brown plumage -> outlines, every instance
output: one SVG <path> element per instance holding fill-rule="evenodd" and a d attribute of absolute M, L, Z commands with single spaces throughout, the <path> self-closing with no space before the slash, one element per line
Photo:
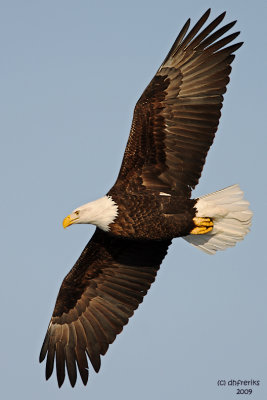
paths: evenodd
<path fill-rule="evenodd" d="M 172 193 L 172 196 L 159 195 L 158 191 L 148 190 L 137 192 L 126 192 L 116 185 L 108 193 L 118 206 L 118 215 L 113 223 L 109 225 L 110 233 L 114 235 L 132 239 L 145 240 L 149 238 L 151 240 L 171 239 L 175 237 L 185 236 L 190 233 L 194 226 L 193 219 L 195 212 L 194 206 L 197 200 L 186 198 L 179 193 Z"/>
<path fill-rule="evenodd" d="M 218 126 L 223 99 L 231 70 L 230 65 L 234 59 L 233 53 L 243 44 L 239 43 L 226 47 L 225 46 L 239 35 L 239 31 L 213 43 L 235 24 L 235 21 L 227 25 L 210 35 L 223 19 L 226 13 L 220 15 L 197 36 L 196 35 L 208 18 L 210 10 L 208 10 L 184 39 L 190 20 L 184 26 L 166 58 L 154 77 L 140 98 L 135 108 L 131 130 L 119 176 L 115 186 L 121 185 L 129 190 L 139 190 L 141 184 L 147 189 L 168 192 L 174 190 L 189 198 L 192 189 L 196 186 L 200 177 L 207 153 L 213 141 Z"/>
<path fill-rule="evenodd" d="M 118 208 L 116 217 L 107 227 L 106 232 L 98 228 L 72 269 L 63 281 L 40 354 L 40 362 L 46 357 L 46 379 L 52 375 L 55 358 L 58 383 L 60 387 L 65 379 L 65 365 L 72 386 L 76 384 L 77 366 L 84 384 L 88 381 L 88 357 L 96 372 L 100 367 L 100 356 L 104 354 L 143 299 L 154 279 L 173 237 L 189 235 L 194 227 L 193 218 L 196 214 L 196 200 L 190 199 L 191 191 L 198 183 L 206 157 L 219 123 L 220 111 L 235 52 L 242 43 L 226 46 L 239 35 L 239 32 L 222 37 L 236 22 L 230 23 L 216 30 L 224 17 L 224 12 L 201 31 L 210 13 L 209 9 L 188 33 L 190 19 L 185 24 L 160 68 L 136 104 L 131 130 L 118 178 L 108 195 Z"/>
<path fill-rule="evenodd" d="M 96 228 L 95 233 L 85 248 L 77 262 L 62 283 L 53 314 L 40 354 L 40 362 L 44 359 L 47 352 L 46 379 L 53 373 L 54 355 L 56 354 L 57 377 L 59 386 L 63 383 L 65 375 L 65 363 L 71 384 L 75 385 L 77 375 L 76 368 L 77 364 L 83 383 L 86 384 L 88 377 L 88 365 L 86 355 L 87 354 L 95 370 L 98 371 L 100 367 L 100 355 L 104 355 L 108 348 L 109 344 L 113 342 L 117 334 L 121 332 L 123 327 L 141 302 L 155 278 L 160 265 L 166 254 L 171 241 L 137 241 L 113 237 Z"/>

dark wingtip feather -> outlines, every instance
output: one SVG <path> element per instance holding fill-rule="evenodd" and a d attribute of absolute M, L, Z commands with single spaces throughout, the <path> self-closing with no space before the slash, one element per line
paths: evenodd
<path fill-rule="evenodd" d="M 197 23 L 197 24 L 200 23 L 201 20 L 202 24 L 203 25 L 209 17 L 211 12 L 211 8 L 208 8 L 204 14 L 202 16 Z"/>
<path fill-rule="evenodd" d="M 212 22 L 214 23 L 215 22 L 219 23 L 218 24 L 222 22 L 226 14 L 226 12 L 221 13 L 218 17 L 214 18 L 216 19 Z"/>
<path fill-rule="evenodd" d="M 189 18 L 184 25 L 180 31 L 177 37 L 168 53 L 163 62 L 161 65 L 161 66 L 164 65 L 171 56 L 175 51 L 175 50 L 179 45 L 182 41 L 186 34 L 188 30 L 190 25 L 191 19 Z"/>
<path fill-rule="evenodd" d="M 216 31 L 212 33 L 203 40 L 202 40 L 201 44 L 199 48 L 200 50 L 204 50 L 206 48 L 211 45 L 211 46 L 215 44 L 217 39 L 221 38 L 221 37 L 235 25 L 237 21 L 233 21 L 233 22 L 227 24 Z"/>
<path fill-rule="evenodd" d="M 47 333 L 43 342 L 39 357 L 39 362 L 41 363 L 45 359 L 48 349 L 49 337 Z"/>
<path fill-rule="evenodd" d="M 58 385 L 59 388 L 63 385 L 65 377 L 64 375 L 64 378 L 61 378 L 57 377 Z"/>
<path fill-rule="evenodd" d="M 82 381 L 85 387 L 87 385 L 88 379 L 88 375 L 89 377 L 88 370 L 89 370 L 87 367 L 87 373 L 85 374 L 80 374 L 81 376 Z"/>
<path fill-rule="evenodd" d="M 77 372 L 75 358 L 75 352 L 73 347 L 67 346 L 65 350 L 67 370 L 71 386 L 74 387 L 76 383 L 77 377 Z"/>
<path fill-rule="evenodd" d="M 89 354 L 88 348 L 86 348 L 86 352 L 88 356 L 95 371 L 95 372 L 99 372 L 101 365 L 101 359 L 99 355 L 98 354 L 94 354 L 94 356 Z"/>
<path fill-rule="evenodd" d="M 70 372 L 68 370 L 68 375 L 71 386 L 74 387 L 76 383 L 77 379 L 77 372 L 72 372 L 74 371 Z"/>
<path fill-rule="evenodd" d="M 43 346 L 40 352 L 39 359 L 39 363 L 42 363 L 44 361 L 46 354 L 46 350 L 43 349 Z"/>
<path fill-rule="evenodd" d="M 206 21 L 209 17 L 211 12 L 211 8 L 209 8 L 202 16 L 196 24 L 196 26 L 200 24 L 202 27 Z"/>
<path fill-rule="evenodd" d="M 46 364 L 46 374 L 45 372 L 46 380 L 48 380 L 49 379 L 53 372 L 54 367 L 55 349 L 55 345 L 51 343 L 48 344 L 50 344 L 48 350 Z"/>
<path fill-rule="evenodd" d="M 232 52 L 234 52 L 240 48 L 244 43 L 245 42 L 239 42 L 233 45 L 228 47 L 230 49 L 231 49 Z"/>
<path fill-rule="evenodd" d="M 75 381 L 73 381 L 70 379 L 69 378 L 71 386 L 74 387 L 76 383 L 77 378 L 76 377 Z"/>
<path fill-rule="evenodd" d="M 61 342 L 57 342 L 56 347 L 56 365 L 57 379 L 59 388 L 61 387 L 65 379 L 65 360 L 64 347 Z"/>
<path fill-rule="evenodd" d="M 89 371 L 87 359 L 85 352 L 85 350 L 78 346 L 78 347 L 75 348 L 76 356 L 76 358 L 81 379 L 82 379 L 83 384 L 86 385 L 88 381 L 89 373 Z"/>
<path fill-rule="evenodd" d="M 95 372 L 98 373 L 100 369 L 100 364 L 98 367 L 94 367 Z"/>

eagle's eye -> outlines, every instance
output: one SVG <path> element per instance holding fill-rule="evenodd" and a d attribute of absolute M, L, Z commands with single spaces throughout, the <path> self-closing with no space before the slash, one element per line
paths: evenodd
<path fill-rule="evenodd" d="M 79 214 L 79 211 L 75 211 L 75 213 L 78 217 Z"/>

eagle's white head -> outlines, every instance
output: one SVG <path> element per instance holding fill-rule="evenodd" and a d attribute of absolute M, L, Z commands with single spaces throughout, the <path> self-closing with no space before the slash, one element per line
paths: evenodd
<path fill-rule="evenodd" d="M 63 220 L 63 227 L 65 228 L 73 224 L 93 224 L 105 231 L 109 231 L 109 225 L 114 221 L 118 214 L 118 207 L 114 200 L 113 200 L 111 196 L 105 196 L 99 199 L 85 204 L 77 208 L 69 215 Z"/>

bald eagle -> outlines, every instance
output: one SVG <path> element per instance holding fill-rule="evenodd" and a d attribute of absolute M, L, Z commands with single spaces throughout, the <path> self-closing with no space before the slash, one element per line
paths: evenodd
<path fill-rule="evenodd" d="M 235 25 L 235 21 L 218 28 L 226 13 L 221 14 L 204 28 L 203 27 L 210 14 L 209 9 L 188 33 L 190 19 L 186 22 L 165 59 L 136 104 L 130 134 L 117 181 L 107 194 L 101 198 L 76 208 L 63 222 L 64 228 L 72 224 L 96 224 L 96 231 L 72 269 L 63 280 L 40 354 L 40 363 L 46 358 L 46 380 L 52 375 L 55 359 L 57 378 L 59 387 L 64 383 L 66 367 L 71 385 L 75 385 L 77 377 L 77 366 L 84 385 L 88 379 L 88 358 L 97 373 L 100 368 L 100 356 L 105 354 L 111 344 L 140 304 L 154 280 L 173 238 L 182 237 L 193 245 L 209 254 L 233 246 L 248 233 L 251 222 L 252 214 L 239 186 L 235 185 L 197 199 L 191 199 L 191 192 L 198 183 L 207 154 L 217 130 L 225 91 L 229 80 L 234 53 L 243 43 L 229 44 L 238 36 L 239 32 L 224 35 Z"/>

